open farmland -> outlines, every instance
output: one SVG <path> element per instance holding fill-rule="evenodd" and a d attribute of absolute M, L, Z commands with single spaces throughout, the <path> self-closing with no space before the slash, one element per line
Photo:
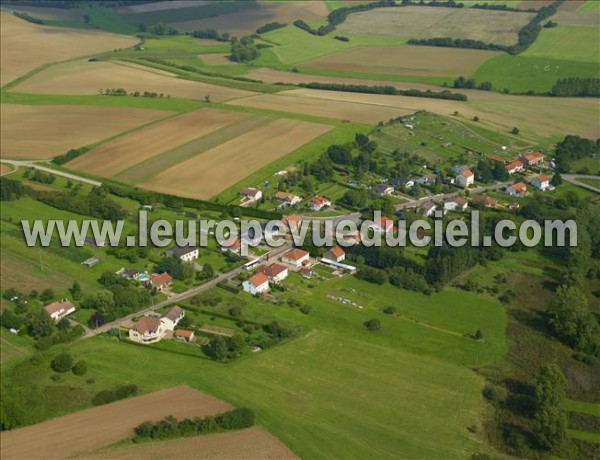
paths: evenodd
<path fill-rule="evenodd" d="M 600 66 L 600 29 L 593 27 L 579 27 L 559 26 L 557 27 L 543 30 L 535 43 L 521 55 L 525 57 L 539 57 L 569 61 L 578 61 L 594 63 Z"/>
<path fill-rule="evenodd" d="M 600 17 L 596 11 L 560 11 L 552 17 L 552 20 L 558 23 L 562 26 L 577 26 L 600 27 Z"/>
<path fill-rule="evenodd" d="M 521 137 L 535 139 L 539 136 L 549 136 L 567 132 L 577 134 L 591 138 L 597 138 L 600 134 L 600 128 L 597 122 L 597 105 L 594 99 L 568 98 L 553 98 L 495 95 L 486 94 L 479 98 L 473 95 L 467 102 L 399 96 L 354 93 L 334 91 L 303 89 L 296 89 L 275 94 L 250 97 L 228 102 L 231 104 L 277 110 L 280 106 L 294 112 L 343 119 L 364 118 L 360 121 L 376 123 L 420 110 L 425 110 L 444 115 L 451 115 L 455 112 L 470 120 L 475 116 L 480 117 L 480 122 L 489 129 L 508 131 L 516 125 L 521 129 Z M 544 113 L 544 117 L 540 117 L 539 113 Z"/>
<path fill-rule="evenodd" d="M 85 410 L 20 429 L 3 433 L 2 439 L 1 454 L 4 459 L 35 458 L 43 451 L 46 458 L 66 458 L 95 449 L 131 436 L 135 427 L 146 420 L 158 421 L 169 414 L 179 418 L 212 415 L 232 409 L 229 404 L 199 392 L 187 386 L 179 386 L 173 388 Z"/>
<path fill-rule="evenodd" d="M 258 428 L 250 428 L 245 430 L 202 436 L 138 444 L 112 448 L 80 457 L 84 459 L 117 459 L 150 458 L 157 460 L 162 459 L 196 459 L 200 457 L 204 459 L 234 459 L 289 460 L 298 458 L 294 453 L 268 432 Z"/>
<path fill-rule="evenodd" d="M 208 28 L 213 28 L 222 32 L 228 32 L 236 36 L 251 35 L 257 28 L 270 22 L 291 23 L 299 19 L 310 22 L 325 18 L 329 11 L 324 1 L 318 0 L 307 2 L 281 2 L 268 0 L 256 2 L 256 6 L 247 9 L 213 17 L 207 17 L 200 19 L 192 19 L 171 23 L 176 29 L 189 30 Z"/>
<path fill-rule="evenodd" d="M 195 198 L 210 198 L 254 172 L 300 147 L 304 144 L 332 129 L 331 125 L 320 124 L 290 119 L 277 119 L 267 124 L 227 141 L 216 147 L 201 153 L 166 170 L 147 180 L 142 186 L 157 191 Z"/>
<path fill-rule="evenodd" d="M 122 14 L 135 13 L 140 13 L 160 11 L 190 7 L 203 5 L 209 3 L 209 1 L 195 0 L 173 0 L 171 1 L 159 1 L 152 3 L 148 3 L 136 5 L 130 5 L 117 8 L 117 11 Z"/>
<path fill-rule="evenodd" d="M 88 172 L 98 176 L 111 177 L 159 154 L 168 152 L 173 149 L 231 124 L 244 119 L 248 116 L 242 113 L 212 109 L 203 109 L 178 116 L 106 143 L 69 163 L 69 168 Z M 168 159 L 172 164 L 176 162 L 177 158 Z"/>
<path fill-rule="evenodd" d="M 40 106 L 26 105 L 1 104 L 2 120 L 1 130 L 2 144 L 1 157 L 16 159 L 48 159 L 63 153 L 70 149 L 91 144 L 170 115 L 170 111 L 115 107 L 65 106 L 44 105 Z"/>
<path fill-rule="evenodd" d="M 208 94 L 213 102 L 217 102 L 255 94 L 249 91 L 214 85 L 206 83 L 181 79 L 169 72 L 120 61 L 102 62 L 89 62 L 85 60 L 79 60 L 52 66 L 48 68 L 19 84 L 15 90 L 20 92 L 38 94 L 53 94 L 76 95 L 97 94 L 100 89 L 115 88 L 123 88 L 130 92 L 138 91 L 142 93 L 145 91 L 161 93 L 176 98 L 203 100 Z"/>
<path fill-rule="evenodd" d="M 1 33 L 0 37 L 2 58 L 0 71 L 1 75 L 1 84 L 4 85 L 42 65 L 54 62 L 111 50 L 115 48 L 129 47 L 137 43 L 138 39 L 134 37 L 117 35 L 95 30 L 82 30 L 43 26 L 37 25 L 20 19 L 6 12 L 0 12 Z"/>
<path fill-rule="evenodd" d="M 500 54 L 497 52 L 480 50 L 460 49 L 404 45 L 397 47 L 381 47 L 355 48 L 301 63 L 303 67 L 332 70 L 341 72 L 355 72 L 417 76 L 430 76 L 453 77 L 460 75 L 468 75 L 475 71 L 479 65 L 486 60 Z"/>
<path fill-rule="evenodd" d="M 496 44 L 511 45 L 517 42 L 517 31 L 533 17 L 533 13 L 523 13 L 465 8 L 427 8 L 416 6 L 397 8 L 380 8 L 365 12 L 352 14 L 336 29 L 341 34 L 369 34 L 391 36 L 399 36 L 409 38 L 423 38 L 444 37 L 473 39 Z"/>

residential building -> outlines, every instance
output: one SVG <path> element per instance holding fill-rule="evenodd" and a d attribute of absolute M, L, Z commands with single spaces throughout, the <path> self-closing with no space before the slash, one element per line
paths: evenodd
<path fill-rule="evenodd" d="M 293 267 L 298 268 L 306 262 L 308 262 L 310 257 L 309 253 L 305 251 L 300 249 L 294 248 L 287 252 L 282 255 L 282 262 L 292 266 Z"/>
<path fill-rule="evenodd" d="M 294 227 L 299 227 L 302 221 L 302 217 L 300 215 L 294 214 L 290 214 L 288 215 L 284 215 L 281 222 L 289 228 Z"/>
<path fill-rule="evenodd" d="M 292 194 L 280 191 L 278 191 L 275 196 L 276 199 L 280 201 L 285 205 L 288 206 L 292 206 L 301 202 L 302 198 L 299 196 Z"/>
<path fill-rule="evenodd" d="M 374 219 L 373 224 L 369 228 L 373 230 L 374 232 L 379 233 L 386 233 L 397 229 L 394 220 L 386 216 L 382 216 L 379 218 Z"/>
<path fill-rule="evenodd" d="M 530 184 L 536 188 L 543 191 L 547 190 L 550 186 L 550 178 L 547 176 L 543 175 L 539 175 L 531 180 Z"/>
<path fill-rule="evenodd" d="M 243 290 L 253 295 L 257 295 L 269 291 L 269 280 L 266 274 L 259 272 L 243 282 Z"/>
<path fill-rule="evenodd" d="M 457 185 L 463 188 L 467 188 L 474 183 L 475 177 L 474 173 L 470 170 L 468 169 L 463 171 L 457 176 L 456 181 Z"/>
<path fill-rule="evenodd" d="M 419 214 L 420 214 L 425 217 L 429 217 L 433 216 L 437 208 L 436 204 L 430 201 L 429 201 L 419 206 L 418 210 Z"/>
<path fill-rule="evenodd" d="M 505 162 L 504 158 L 494 154 L 489 154 L 491 155 L 486 156 L 486 160 L 498 162 L 505 164 Z"/>
<path fill-rule="evenodd" d="M 506 172 L 510 175 L 523 171 L 524 167 L 524 165 L 522 161 L 518 160 L 514 160 L 505 166 Z"/>
<path fill-rule="evenodd" d="M 465 211 L 468 206 L 468 201 L 462 197 L 458 196 L 456 197 L 448 198 L 444 203 L 444 211 Z"/>
<path fill-rule="evenodd" d="M 327 198 L 319 196 L 315 196 L 317 197 L 312 198 L 309 203 L 309 206 L 311 210 L 316 212 L 321 211 L 322 208 L 331 206 L 331 201 Z"/>
<path fill-rule="evenodd" d="M 459 175 L 466 171 L 470 170 L 470 167 L 466 165 L 456 165 L 458 166 L 454 166 L 449 170 L 453 173 L 457 175 Z"/>
<path fill-rule="evenodd" d="M 372 187 L 371 186 L 371 190 L 372 194 L 379 196 L 384 196 L 391 195 L 394 191 L 394 187 L 384 184 L 379 184 Z"/>
<path fill-rule="evenodd" d="M 164 330 L 168 330 L 173 331 L 177 325 L 185 315 L 185 311 L 178 306 L 173 306 L 162 315 L 161 320 L 163 322 Z"/>
<path fill-rule="evenodd" d="M 515 197 L 521 197 L 525 195 L 527 190 L 526 183 L 525 185 L 523 182 L 519 182 L 507 187 L 506 191 L 510 196 Z"/>
<path fill-rule="evenodd" d="M 411 188 L 415 185 L 415 181 L 412 179 L 407 178 L 403 177 L 395 177 L 397 178 L 393 178 L 391 182 L 394 187 L 399 187 L 399 188 L 403 187 L 407 189 Z"/>
<path fill-rule="evenodd" d="M 497 207 L 498 203 L 498 201 L 493 198 L 487 196 L 481 195 L 477 195 L 471 199 L 471 203 L 479 204 L 489 208 L 493 208 Z"/>
<path fill-rule="evenodd" d="M 182 262 L 190 262 L 199 258 L 199 248 L 191 245 L 187 245 L 185 246 L 176 246 L 170 249 L 166 252 L 167 257 L 175 257 L 179 258 Z"/>
<path fill-rule="evenodd" d="M 254 202 L 260 200 L 262 197 L 262 191 L 259 190 L 255 188 L 243 188 L 240 192 L 241 197 L 243 202 L 248 203 Z"/>
<path fill-rule="evenodd" d="M 76 310 L 75 306 L 71 302 L 66 299 L 61 300 L 45 306 L 44 309 L 56 323 L 62 319 Z"/>
<path fill-rule="evenodd" d="M 135 323 L 128 333 L 130 340 L 140 343 L 145 344 L 155 343 L 159 341 L 163 338 L 165 331 L 163 323 L 160 319 L 148 316 L 144 316 Z"/>
<path fill-rule="evenodd" d="M 301 267 L 298 271 L 299 274 L 306 278 L 311 278 L 313 275 L 313 269 L 310 267 Z"/>
<path fill-rule="evenodd" d="M 435 184 L 438 176 L 435 174 L 427 174 L 416 179 L 416 183 L 420 184 L 421 185 L 431 185 Z"/>
<path fill-rule="evenodd" d="M 277 263 L 273 263 L 271 265 L 263 267 L 260 271 L 266 275 L 271 283 L 278 284 L 287 278 L 289 274 L 288 267 Z"/>
<path fill-rule="evenodd" d="M 544 157 L 541 153 L 537 152 L 532 152 L 522 155 L 521 158 L 520 158 L 524 165 L 528 167 L 535 166 L 540 164 L 544 162 Z"/>
<path fill-rule="evenodd" d="M 158 291 L 162 291 L 168 288 L 168 286 L 172 283 L 173 279 L 167 272 L 160 274 L 153 274 L 150 278 L 147 283 L 152 287 L 157 289 Z"/>
<path fill-rule="evenodd" d="M 173 336 L 176 339 L 182 340 L 188 342 L 192 342 L 194 338 L 194 332 L 189 330 L 179 329 L 174 331 Z"/>
<path fill-rule="evenodd" d="M 333 247 L 329 250 L 323 255 L 323 258 L 336 262 L 341 262 L 345 260 L 345 252 L 340 246 L 337 246 Z"/>
<path fill-rule="evenodd" d="M 141 274 L 139 270 L 135 269 L 130 269 L 126 271 L 125 271 L 123 275 L 122 276 L 127 279 L 130 280 L 137 280 L 140 275 Z"/>
<path fill-rule="evenodd" d="M 241 248 L 241 242 L 239 239 L 235 238 L 230 238 L 222 243 L 221 246 L 221 251 L 225 252 L 229 251 L 235 254 L 240 254 Z"/>

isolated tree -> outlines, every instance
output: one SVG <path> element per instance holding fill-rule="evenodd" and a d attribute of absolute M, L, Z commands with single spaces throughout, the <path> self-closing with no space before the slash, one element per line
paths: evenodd
<path fill-rule="evenodd" d="M 215 272 L 213 267 L 211 264 L 207 263 L 208 264 L 204 264 L 202 271 L 203 276 L 207 279 L 211 279 L 214 278 L 215 274 Z"/>
<path fill-rule="evenodd" d="M 519 128 L 515 127 L 511 130 L 511 134 L 518 135 L 520 132 Z"/>
<path fill-rule="evenodd" d="M 73 367 L 74 363 L 73 364 L 73 359 L 71 355 L 65 352 L 62 352 L 55 357 L 51 362 L 51 366 L 54 371 L 62 373 L 70 371 Z"/>
<path fill-rule="evenodd" d="M 48 288 L 42 292 L 40 296 L 40 300 L 43 302 L 48 302 L 54 299 L 55 295 L 54 291 L 52 289 Z"/>
<path fill-rule="evenodd" d="M 375 319 L 370 319 L 364 323 L 365 327 L 371 332 L 380 330 L 381 328 L 381 324 L 379 320 Z"/>
<path fill-rule="evenodd" d="M 86 374 L 87 370 L 87 365 L 85 361 L 81 360 L 76 362 L 71 369 L 74 375 L 82 376 Z"/>

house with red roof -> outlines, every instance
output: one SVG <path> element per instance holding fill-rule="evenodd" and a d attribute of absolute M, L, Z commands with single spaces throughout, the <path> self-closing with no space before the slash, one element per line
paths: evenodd
<path fill-rule="evenodd" d="M 526 184 L 522 182 L 519 182 L 507 187 L 506 191 L 510 196 L 515 197 L 522 197 L 526 195 L 527 189 Z"/>
<path fill-rule="evenodd" d="M 514 160 L 505 166 L 506 172 L 510 175 L 523 171 L 524 167 L 524 165 L 522 161 L 518 160 Z"/>
<path fill-rule="evenodd" d="M 284 280 L 288 277 L 289 273 L 288 267 L 277 263 L 274 263 L 270 265 L 263 267 L 260 271 L 266 275 L 271 283 L 278 284 Z"/>
<path fill-rule="evenodd" d="M 287 252 L 282 255 L 282 262 L 291 266 L 297 268 L 301 267 L 304 263 L 309 261 L 310 257 L 309 253 L 305 251 L 300 249 L 294 248 Z"/>
<path fill-rule="evenodd" d="M 257 295 L 269 291 L 269 278 L 265 273 L 259 272 L 242 283 L 243 290 L 253 295 Z"/>
<path fill-rule="evenodd" d="M 226 252 L 228 251 L 236 254 L 240 254 L 241 246 L 241 242 L 239 239 L 235 238 L 231 238 L 228 240 L 224 241 L 221 245 L 221 250 L 222 252 Z"/>
<path fill-rule="evenodd" d="M 317 196 L 309 200 L 309 208 L 313 211 L 317 212 L 322 210 L 325 207 L 329 207 L 333 204 L 330 202 L 332 201 L 327 198 L 321 196 Z"/>
<path fill-rule="evenodd" d="M 471 199 L 471 203 L 479 204 L 489 208 L 493 208 L 497 207 L 498 203 L 499 202 L 495 199 L 487 196 L 481 195 L 477 195 Z"/>
<path fill-rule="evenodd" d="M 45 306 L 44 309 L 56 323 L 62 319 L 76 310 L 75 306 L 71 302 L 66 299 L 62 299 L 61 301 L 54 302 Z"/>
<path fill-rule="evenodd" d="M 341 262 L 345 260 L 345 251 L 339 246 L 334 246 L 323 255 L 323 258 L 329 260 L 336 262 Z"/>
<path fill-rule="evenodd" d="M 173 336 L 176 340 L 177 339 L 188 342 L 192 342 L 194 338 L 194 332 L 189 330 L 181 329 L 179 329 L 174 331 Z"/>
<path fill-rule="evenodd" d="M 250 188 L 243 188 L 240 192 L 240 194 L 242 198 L 242 202 L 245 203 L 251 203 L 260 200 L 262 197 L 262 191 L 258 190 L 259 189 L 248 187 Z"/>
<path fill-rule="evenodd" d="M 539 176 L 533 178 L 530 182 L 531 185 L 540 190 L 543 191 L 547 190 L 550 186 L 550 178 L 547 176 L 543 175 L 539 175 Z"/>
<path fill-rule="evenodd" d="M 147 283 L 149 285 L 153 288 L 155 288 L 159 291 L 162 291 L 167 288 L 172 283 L 173 279 L 167 272 L 160 274 L 153 274 L 150 278 Z"/>
<path fill-rule="evenodd" d="M 473 172 L 469 169 L 467 169 L 458 174 L 456 180 L 457 185 L 461 187 L 466 188 L 473 184 L 475 179 L 475 176 Z"/>
<path fill-rule="evenodd" d="M 386 216 L 382 216 L 374 219 L 373 224 L 368 227 L 374 231 L 374 232 L 379 233 L 385 233 L 397 230 L 394 220 Z"/>
<path fill-rule="evenodd" d="M 129 329 L 128 335 L 130 340 L 138 343 L 147 344 L 155 343 L 159 341 L 163 338 L 165 331 L 163 323 L 160 319 L 149 316 L 144 316 L 134 323 L 131 329 Z"/>
<path fill-rule="evenodd" d="M 520 159 L 523 163 L 524 165 L 528 167 L 535 166 L 540 164 L 544 162 L 544 157 L 541 153 L 537 152 L 533 152 L 522 155 Z"/>

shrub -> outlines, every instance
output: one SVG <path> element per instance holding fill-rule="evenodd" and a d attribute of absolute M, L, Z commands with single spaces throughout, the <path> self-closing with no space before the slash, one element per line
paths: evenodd
<path fill-rule="evenodd" d="M 387 306 L 383 311 L 383 313 L 388 315 L 392 315 L 396 313 L 396 307 L 392 306 Z"/>
<path fill-rule="evenodd" d="M 82 376 L 86 374 L 87 370 L 87 365 L 85 361 L 81 360 L 77 362 L 76 362 L 72 369 L 73 374 L 80 376 Z"/>
<path fill-rule="evenodd" d="M 379 320 L 375 319 L 371 319 L 365 322 L 364 321 L 364 325 L 367 329 L 368 330 L 372 332 L 377 331 L 381 329 L 381 324 Z"/>
<path fill-rule="evenodd" d="M 312 308 L 308 305 L 304 304 L 300 309 L 300 312 L 304 314 L 309 314 L 312 310 Z"/>
<path fill-rule="evenodd" d="M 71 370 L 73 366 L 73 359 L 70 354 L 63 352 L 55 357 L 51 362 L 51 366 L 54 371 L 63 373 Z"/>

